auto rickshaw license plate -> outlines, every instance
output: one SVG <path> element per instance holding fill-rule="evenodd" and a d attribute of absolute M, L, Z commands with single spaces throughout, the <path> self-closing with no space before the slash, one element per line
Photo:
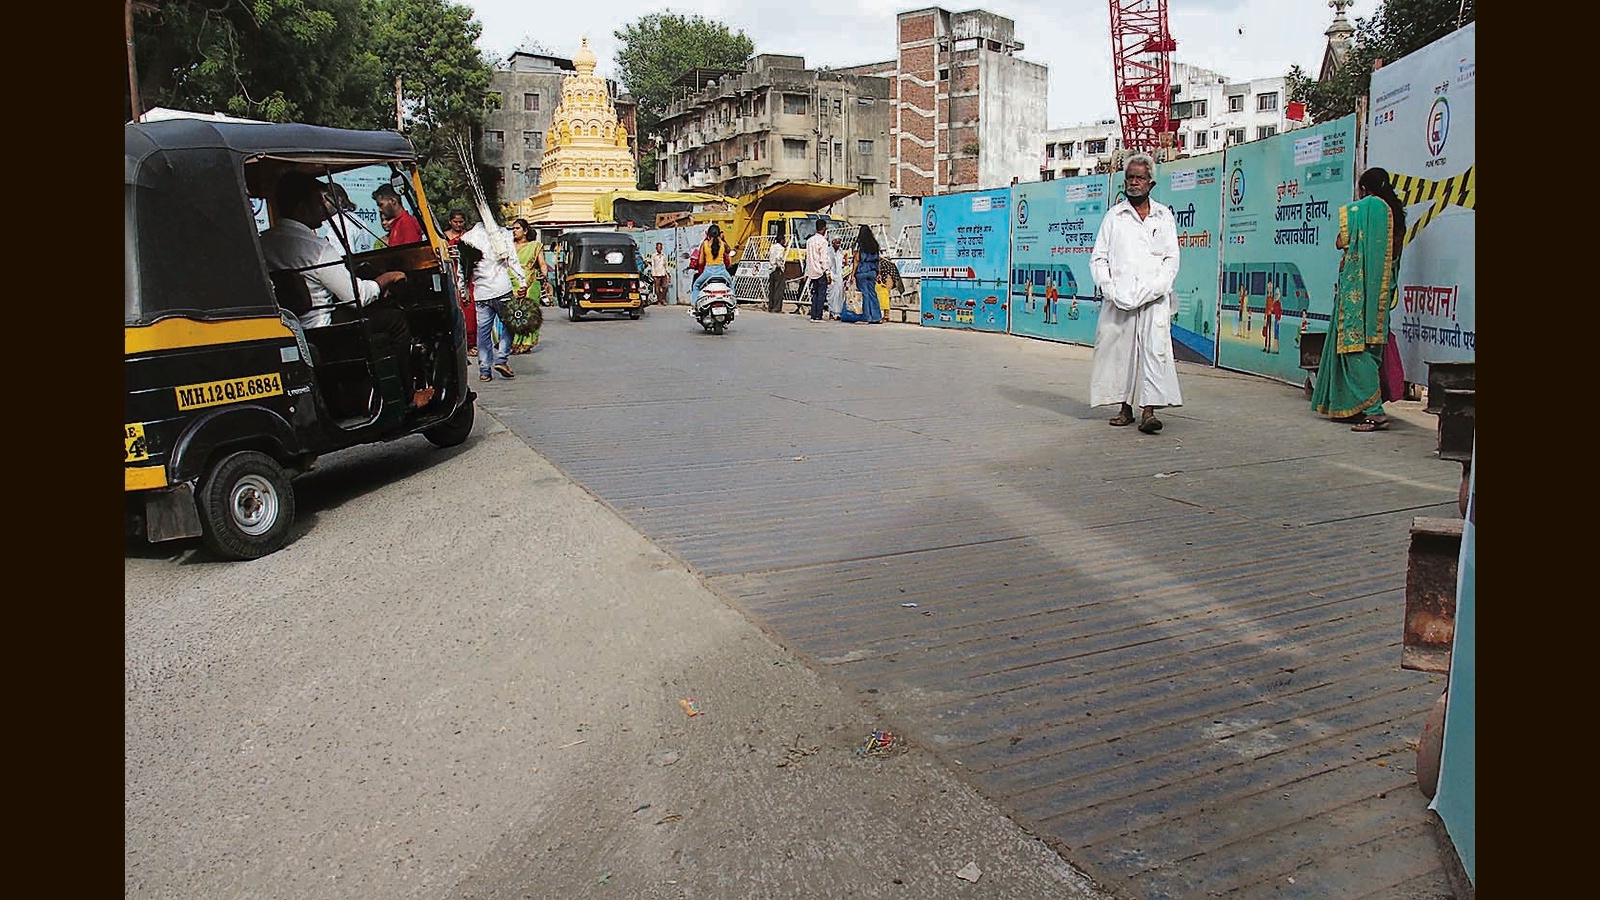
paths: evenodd
<path fill-rule="evenodd" d="M 148 448 L 142 423 L 133 423 L 125 425 L 126 449 L 126 462 L 140 461 L 149 458 Z"/>
<path fill-rule="evenodd" d="M 282 394 L 281 376 L 276 372 L 263 375 L 175 387 L 175 392 L 178 409 L 185 410 L 234 403 Z"/>

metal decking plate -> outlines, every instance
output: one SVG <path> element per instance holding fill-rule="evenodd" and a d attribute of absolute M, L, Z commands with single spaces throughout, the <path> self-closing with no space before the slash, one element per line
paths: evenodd
<path fill-rule="evenodd" d="M 1208 368 L 1180 366 L 1187 406 L 1164 413 L 1168 428 L 1158 437 L 1104 424 L 1111 411 L 1085 407 L 1089 350 L 999 336 L 894 326 L 839 325 L 746 310 L 726 337 L 704 336 L 679 308 L 652 308 L 643 320 L 547 323 L 542 349 L 516 360 L 522 379 L 480 394 L 482 405 L 814 666 L 877 703 L 889 725 L 944 760 L 1107 887 L 1135 897 L 1449 897 L 1413 771 L 1416 739 L 1443 679 L 1399 669 L 1408 529 L 1414 515 L 1453 515 L 1459 469 L 1435 459 L 1431 417 L 1365 436 L 1312 415 L 1299 389 Z"/>

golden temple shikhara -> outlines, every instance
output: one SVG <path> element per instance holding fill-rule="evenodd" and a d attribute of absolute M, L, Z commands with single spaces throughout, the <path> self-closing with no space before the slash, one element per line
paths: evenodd
<path fill-rule="evenodd" d="M 560 100 L 546 137 L 541 167 L 541 180 L 537 193 L 517 204 L 519 213 L 535 224 L 595 222 L 594 203 L 596 196 L 616 190 L 636 189 L 636 172 L 628 134 L 615 111 L 605 80 L 595 75 L 596 57 L 584 37 L 572 61 L 576 71 L 563 79 Z"/>

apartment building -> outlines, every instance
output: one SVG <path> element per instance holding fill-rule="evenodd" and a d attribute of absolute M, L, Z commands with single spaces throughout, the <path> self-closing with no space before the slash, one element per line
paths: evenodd
<path fill-rule="evenodd" d="M 1015 56 L 1025 46 L 1016 38 L 1014 20 L 982 10 L 951 12 L 935 6 L 897 14 L 896 58 L 842 69 L 843 73 L 889 77 L 893 112 L 890 137 L 891 191 L 898 195 L 923 196 L 1007 185 L 1015 175 L 1035 171 L 1047 116 L 1048 67 Z"/>
<path fill-rule="evenodd" d="M 669 105 L 661 121 L 662 144 L 658 152 L 657 179 L 661 190 L 706 191 L 735 197 L 783 180 L 815 181 L 856 186 L 857 193 L 835 205 L 833 213 L 855 223 L 886 227 L 889 216 L 889 134 L 892 112 L 887 78 L 806 68 L 804 56 L 765 53 L 750 58 L 743 71 L 692 71 L 683 77 L 689 95 Z"/>
<path fill-rule="evenodd" d="M 1269 137 L 1310 123 L 1288 119 L 1286 78 L 1278 76 L 1235 82 L 1211 70 L 1183 63 L 1172 63 L 1173 102 L 1170 115 L 1179 122 L 1172 157 L 1202 155 L 1231 146 Z M 1049 129 L 1044 135 L 1038 177 L 1043 180 L 1092 174 L 1099 163 L 1122 148 L 1122 131 L 1116 119 L 1105 119 L 1092 123 Z"/>

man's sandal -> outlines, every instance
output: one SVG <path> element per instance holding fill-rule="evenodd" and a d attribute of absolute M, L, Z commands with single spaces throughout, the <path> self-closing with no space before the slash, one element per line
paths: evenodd
<path fill-rule="evenodd" d="M 1110 425 L 1120 427 L 1129 425 L 1135 423 L 1131 411 L 1119 410 L 1118 414 L 1108 421 Z"/>
<path fill-rule="evenodd" d="M 1139 424 L 1138 429 L 1141 433 L 1154 434 L 1160 431 L 1164 425 L 1153 413 L 1143 417 Z"/>
<path fill-rule="evenodd" d="M 1351 426 L 1350 431 L 1365 433 L 1388 430 L 1390 426 L 1389 420 L 1382 420 L 1374 419 L 1369 417 L 1356 424 Z"/>

